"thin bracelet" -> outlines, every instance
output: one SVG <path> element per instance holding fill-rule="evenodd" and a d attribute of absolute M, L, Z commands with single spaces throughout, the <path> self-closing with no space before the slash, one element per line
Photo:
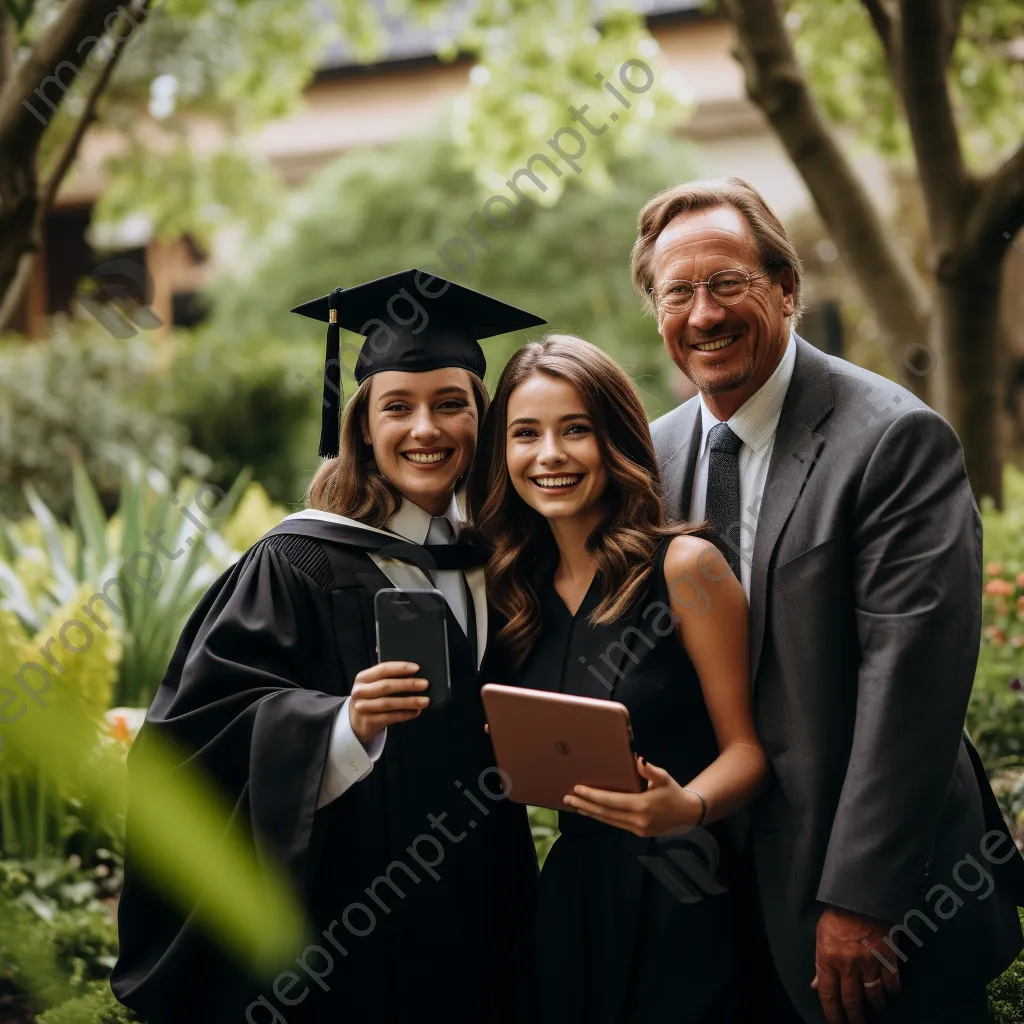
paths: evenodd
<path fill-rule="evenodd" d="M 694 827 L 700 827 L 703 823 L 707 814 L 707 804 L 705 799 L 701 794 L 694 790 L 690 789 L 684 789 L 685 792 L 689 792 L 697 796 L 700 801 L 702 809 L 700 816 Z"/>

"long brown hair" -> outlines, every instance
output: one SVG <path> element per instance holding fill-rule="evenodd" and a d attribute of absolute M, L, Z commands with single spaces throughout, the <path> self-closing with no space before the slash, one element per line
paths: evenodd
<path fill-rule="evenodd" d="M 594 345 L 578 337 L 557 334 L 525 346 L 512 357 L 501 376 L 481 431 L 478 449 L 467 487 L 467 508 L 474 530 L 493 548 L 486 570 L 488 596 L 506 622 L 497 634 L 520 666 L 529 654 L 541 628 L 539 602 L 530 579 L 538 560 L 558 555 L 547 521 L 521 498 L 511 484 L 506 459 L 506 439 L 509 399 L 515 388 L 534 373 L 569 382 L 577 390 L 592 421 L 609 478 L 604 498 L 607 516 L 586 541 L 603 583 L 602 600 L 589 618 L 592 624 L 608 624 L 623 615 L 643 594 L 652 569 L 652 556 L 662 538 L 695 531 L 694 527 L 666 527 L 661 496 L 661 478 L 644 409 L 633 382 L 618 363 Z"/>
<path fill-rule="evenodd" d="M 339 456 L 324 461 L 311 480 L 305 496 L 305 507 L 342 515 L 376 528 L 382 528 L 400 507 L 403 497 L 400 491 L 381 474 L 374 458 L 372 446 L 364 441 L 363 434 L 369 406 L 369 398 L 373 380 L 372 375 L 361 384 L 346 405 L 340 429 Z M 489 398 L 484 384 L 476 374 L 467 370 L 479 420 L 483 421 L 489 405 Z"/>

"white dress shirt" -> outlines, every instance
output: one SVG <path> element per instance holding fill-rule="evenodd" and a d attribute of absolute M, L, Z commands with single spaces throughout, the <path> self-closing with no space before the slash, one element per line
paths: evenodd
<path fill-rule="evenodd" d="M 365 747 L 353 733 L 348 711 L 348 697 L 338 710 L 330 740 L 328 754 L 317 803 L 317 809 L 338 798 L 354 784 L 369 775 L 383 751 L 386 739 L 386 729 L 373 738 Z M 425 543 L 432 519 L 430 514 L 410 501 L 405 500 L 386 525 L 387 530 L 417 544 Z M 461 570 L 434 570 L 432 574 L 440 591 L 444 594 L 464 631 L 468 628 L 464 578 Z M 462 522 L 455 497 L 444 515 L 452 527 L 452 540 L 456 539 Z M 385 560 L 371 554 L 375 562 L 383 569 Z M 462 599 L 459 608 L 452 602 L 460 593 Z M 396 586 L 401 586 L 403 581 L 392 580 Z"/>
<path fill-rule="evenodd" d="M 739 544 L 741 583 L 749 601 L 753 551 L 760 506 L 783 403 L 792 377 L 796 353 L 796 346 L 792 332 L 779 364 L 765 383 L 725 422 L 742 442 L 738 458 L 741 517 Z M 720 422 L 705 404 L 703 395 L 699 395 L 702 429 L 702 434 L 693 483 L 689 519 L 695 522 L 703 520 L 705 513 L 709 461 L 708 438 L 711 428 Z"/>

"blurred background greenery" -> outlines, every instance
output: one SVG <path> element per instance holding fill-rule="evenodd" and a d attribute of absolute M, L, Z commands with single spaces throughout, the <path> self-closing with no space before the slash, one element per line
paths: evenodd
<path fill-rule="evenodd" d="M 143 0 L 0 0 L 0 686 L 16 678 L 92 594 L 109 586 L 135 588 L 38 706 L 0 728 L 0 1024 L 130 1021 L 104 982 L 117 951 L 114 918 L 123 850 L 125 757 L 186 619 L 209 584 L 284 515 L 297 508 L 316 465 L 324 332 L 286 310 L 331 288 L 422 265 L 545 316 L 554 330 L 583 334 L 630 369 L 653 419 L 690 394 L 630 287 L 628 263 L 639 207 L 657 190 L 690 177 L 740 174 L 759 188 L 784 219 L 805 262 L 809 312 L 799 330 L 817 346 L 903 381 L 949 416 L 960 433 L 986 525 L 985 634 L 967 723 L 1010 822 L 1024 826 L 1024 427 L 1024 247 L 1013 244 L 1024 212 L 1024 9 L 1010 0 L 938 0 L 945 32 L 916 44 L 941 49 L 959 140 L 944 150 L 921 133 L 912 81 L 893 76 L 893 25 L 858 0 L 721 0 L 607 0 L 194 0 L 147 5 Z M 242 956 L 273 958 L 277 950 L 252 948 L 251 936 L 271 931 L 285 945 L 301 926 L 285 891 L 273 886 L 261 897 L 247 852 L 232 843 L 215 795 L 194 778 L 146 826 L 152 877 L 186 903 L 200 891 L 222 894 L 209 925 Z M 206 485 L 222 497 L 196 544 L 143 587 L 132 560 L 162 528 L 171 547 L 197 534 L 179 512 Z M 768 59 L 789 49 L 819 122 L 780 120 Z M 1024 969 L 1019 962 L 990 991 L 999 1022 L 1024 1020 Z M 86 64 L 74 48 L 108 19 L 107 63 Z M 490 386 L 524 334 L 487 342 Z M 558 835 L 554 813 L 530 812 L 540 858 Z M 38 56 L 43 77 L 63 59 L 78 63 L 59 81 L 14 74 Z M 974 282 L 967 298 L 946 294 L 957 278 Z M 996 225 L 963 196 L 1006 214 Z M 587 146 L 573 166 L 571 125 Z M 139 770 L 165 773 L 166 750 Z M 949 180 L 964 184 L 955 204 L 943 192 Z M 604 132 L 583 132 L 581 113 Z"/>

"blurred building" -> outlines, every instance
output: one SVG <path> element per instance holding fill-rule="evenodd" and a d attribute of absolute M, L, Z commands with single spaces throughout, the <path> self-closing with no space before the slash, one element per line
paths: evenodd
<path fill-rule="evenodd" d="M 290 183 L 299 183 L 347 149 L 385 145 L 417 131 L 441 113 L 465 86 L 472 63 L 468 58 L 445 64 L 435 56 L 437 32 L 421 27 L 391 22 L 388 50 L 378 64 L 362 65 L 341 45 L 329 53 L 307 92 L 304 108 L 287 119 L 266 126 L 253 142 Z M 196 293 L 211 265 L 210 257 L 184 238 L 170 244 L 151 238 L 144 218 L 123 224 L 115 234 L 100 239 L 88 232 L 92 204 L 103 188 L 102 161 L 109 149 L 101 134 L 87 136 L 73 177 L 62 191 L 47 228 L 43 258 L 38 262 L 21 323 L 30 335 L 44 334 L 47 314 L 68 309 L 81 295 L 80 282 L 91 275 L 102 280 L 107 296 L 147 305 L 166 328 L 194 324 L 204 314 Z M 731 27 L 725 18 L 702 11 L 702 0 L 642 0 L 650 30 L 659 43 L 665 63 L 679 76 L 695 100 L 694 114 L 678 131 L 700 145 L 701 175 L 737 174 L 753 182 L 782 216 L 787 218 L 811 205 L 802 181 L 759 112 L 745 97 L 741 69 L 732 56 Z M 804 326 L 824 348 L 838 346 L 836 310 L 818 304 Z M 882 162 L 865 155 L 860 168 L 873 192 L 885 194 L 887 180 Z M 195 144 L 213 143 L 197 128 Z M 87 237 L 103 249 L 96 252 Z"/>

